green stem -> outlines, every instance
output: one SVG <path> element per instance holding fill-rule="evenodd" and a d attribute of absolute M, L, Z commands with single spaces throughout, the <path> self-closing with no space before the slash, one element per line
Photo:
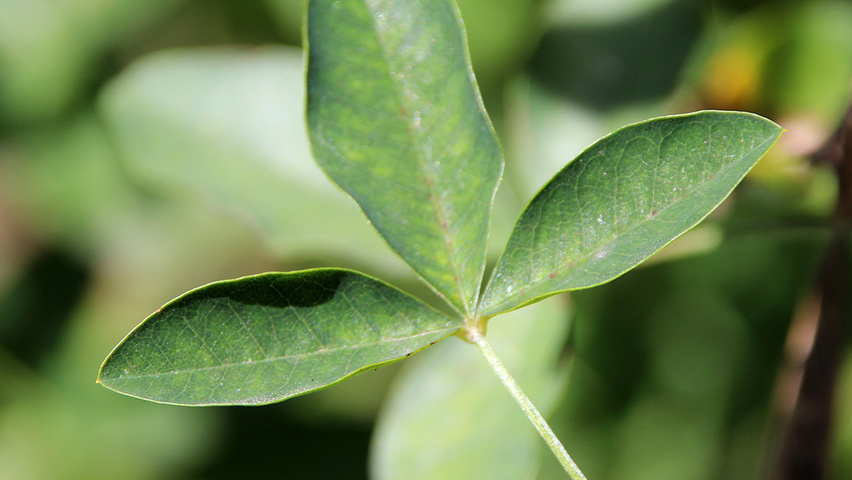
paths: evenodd
<path fill-rule="evenodd" d="M 467 339 L 477 345 L 493 370 L 538 431 L 568 474 L 574 480 L 586 480 L 586 478 L 568 454 L 564 447 L 545 420 L 502 363 L 485 338 L 480 332 L 474 330 L 467 332 Z"/>

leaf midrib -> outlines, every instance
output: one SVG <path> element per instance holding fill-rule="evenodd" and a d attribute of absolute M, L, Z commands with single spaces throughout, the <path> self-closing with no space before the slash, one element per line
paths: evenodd
<path fill-rule="evenodd" d="M 437 178 L 427 166 L 426 161 L 422 154 L 423 148 L 414 148 L 419 169 L 427 179 L 427 186 L 430 202 L 433 208 L 435 222 L 442 237 L 444 246 L 447 252 L 451 265 L 453 276 L 464 311 L 459 313 L 466 316 L 470 316 L 471 310 L 461 278 L 461 273 L 455 252 L 451 245 L 455 245 L 455 240 L 448 231 L 448 221 L 444 214 L 443 202 L 440 201 L 440 196 L 435 187 L 435 182 Z M 394 97 L 407 115 L 401 115 L 407 126 L 406 130 L 412 143 L 420 147 L 422 146 L 416 131 L 420 127 L 415 125 L 406 104 L 403 100 L 405 95 L 399 87 L 403 80 L 396 81 L 391 74 L 390 68 L 393 65 L 380 28 L 375 18 L 376 14 L 381 12 L 374 11 L 369 3 L 365 1 L 365 5 L 370 12 L 371 23 L 381 50 L 383 59 L 388 68 L 387 75 L 391 84 Z M 454 310 L 458 311 L 457 306 L 447 298 L 447 302 Z M 426 283 L 443 297 L 443 294 L 427 281 Z M 478 289 L 473 296 L 474 300 L 479 297 Z"/>
<path fill-rule="evenodd" d="M 689 190 L 684 190 L 684 194 L 677 200 L 657 210 L 657 215 L 634 223 L 626 229 L 619 232 L 611 238 L 596 245 L 588 250 L 586 254 L 565 262 L 556 269 L 546 273 L 531 283 L 529 287 L 511 295 L 485 312 L 486 315 L 494 315 L 501 312 L 501 306 L 512 303 L 513 299 L 523 296 L 532 289 L 556 278 L 579 263 L 585 262 L 591 257 L 596 255 L 606 247 L 613 244 L 626 233 L 636 230 L 650 222 L 659 221 L 662 214 L 692 195 L 703 187 L 716 180 L 705 180 Z M 740 162 L 732 162 L 718 171 L 712 176 L 716 179 Z M 755 145 L 739 158 L 744 158 L 768 141 Z M 712 210 L 695 222 L 699 222 L 711 213 Z M 555 276 L 550 277 L 554 271 L 558 272 Z M 668 245 L 673 239 L 662 246 Z M 484 297 L 488 297 L 487 290 Z M 552 293 L 558 293 L 562 290 Z M 587 285 L 591 287 L 595 285 Z"/>
<path fill-rule="evenodd" d="M 447 331 L 451 331 L 459 328 L 455 326 L 420 332 L 416 334 L 384 340 L 353 345 L 345 345 L 331 348 L 325 347 L 303 354 L 293 354 L 260 359 L 194 368 L 178 369 L 156 373 L 137 375 L 124 374 L 112 378 L 112 380 L 132 380 L 164 376 L 168 376 L 207 371 L 224 370 L 237 367 L 257 365 L 282 361 L 299 360 L 327 354 L 397 343 L 401 343 L 417 338 Z"/>

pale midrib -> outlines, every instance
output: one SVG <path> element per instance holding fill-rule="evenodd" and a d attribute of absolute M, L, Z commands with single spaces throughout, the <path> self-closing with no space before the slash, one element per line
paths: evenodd
<path fill-rule="evenodd" d="M 618 238 L 629 232 L 633 231 L 650 222 L 660 221 L 663 213 L 672 208 L 701 189 L 712 182 L 702 182 L 694 188 L 684 192 L 684 195 L 678 200 L 659 209 L 657 215 L 651 218 L 647 218 L 630 226 L 617 234 L 615 238 L 604 241 L 591 248 L 584 254 L 565 262 L 557 268 L 557 277 L 570 268 L 575 266 L 579 263 L 584 263 L 591 257 L 597 254 L 605 247 L 614 244 Z M 549 281 L 555 281 L 556 277 L 550 278 L 552 270 L 532 282 L 528 288 L 511 295 L 499 303 L 488 309 L 488 313 L 491 314 L 505 305 L 513 303 L 513 299 L 526 295 L 530 290 L 539 286 Z M 715 175 L 717 178 L 731 168 L 738 164 L 734 162 L 717 171 Z M 744 158 L 750 153 L 756 150 L 757 145 L 741 156 Z M 713 211 L 712 210 L 698 220 L 699 222 Z M 695 225 L 691 225 L 688 229 Z"/>
<path fill-rule="evenodd" d="M 240 362 L 201 367 L 167 371 L 141 375 L 131 375 L 125 374 L 117 376 L 114 380 L 132 380 L 185 374 L 198 372 L 222 370 L 233 368 L 285 361 L 292 364 L 291 360 L 299 360 L 344 351 L 397 343 L 402 343 L 406 341 L 459 328 L 457 327 L 448 327 L 440 329 L 423 332 L 403 337 L 396 337 L 392 339 L 354 345 L 348 345 L 332 348 L 323 347 L 308 353 L 287 355 L 265 358 L 258 360 L 248 360 Z"/>
<path fill-rule="evenodd" d="M 422 148 L 416 148 L 416 154 L 420 170 L 429 181 L 427 183 L 436 222 L 439 231 L 443 238 L 443 243 L 448 255 L 454 276 L 454 282 L 458 290 L 464 312 L 459 312 L 470 316 L 471 310 L 462 281 L 462 275 L 454 248 L 456 244 L 455 240 L 448 232 L 449 223 L 444 213 L 443 203 L 435 189 L 436 178 L 432 172 L 426 165 L 426 161 L 422 153 Z M 382 54 L 385 64 L 389 67 L 393 64 L 386 49 L 381 29 L 377 22 L 373 20 L 377 40 L 382 50 Z M 417 128 L 406 106 L 405 112 L 409 114 L 404 118 L 408 126 L 407 130 L 413 143 L 420 146 L 416 132 Z M 399 105 L 408 105 L 403 101 L 405 94 L 399 90 L 399 82 L 391 80 L 392 89 Z M 375 18 L 376 12 L 371 11 L 371 18 Z M 448 302 L 452 308 L 456 308 L 453 302 Z M 477 291 L 473 298 L 479 296 Z M 387 75 L 390 78 L 390 70 Z"/>

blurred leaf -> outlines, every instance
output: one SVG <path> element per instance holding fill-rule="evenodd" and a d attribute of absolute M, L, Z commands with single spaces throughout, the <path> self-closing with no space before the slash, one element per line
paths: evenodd
<path fill-rule="evenodd" d="M 473 81 L 459 17 L 452 3 L 446 0 L 419 2 L 388 1 L 374 4 L 359 0 L 334 1 L 320 0 L 308 4 L 308 40 L 310 47 L 308 70 L 308 122 L 314 154 L 327 174 L 353 196 L 385 239 L 414 269 L 462 313 L 474 311 L 484 267 L 491 207 L 502 170 L 502 154 Z"/>
<path fill-rule="evenodd" d="M 609 24 L 626 21 L 672 3 L 677 0 L 608 0 L 586 1 L 564 0 L 553 0 L 548 3 L 545 13 L 549 21 L 556 23 L 585 24 Z"/>
<path fill-rule="evenodd" d="M 84 113 L 70 120 L 54 126 L 23 131 L 10 142 L 3 158 L 3 173 L 0 177 L 0 186 L 9 197 L 16 214 L 21 216 L 27 227 L 46 240 L 85 256 L 100 252 L 97 247 L 100 243 L 109 238 L 140 208 L 139 199 L 131 189 L 115 163 L 115 155 L 102 126 L 90 111 Z"/>
<path fill-rule="evenodd" d="M 97 387 L 92 381 L 92 369 L 114 343 L 116 319 L 136 310 L 136 296 L 146 290 L 132 273 L 123 272 L 127 276 L 103 278 L 104 269 L 94 268 L 95 277 L 87 283 L 86 296 L 76 309 L 62 320 L 57 345 L 42 356 L 36 368 L 29 368 L 0 350 L 0 472 L 0 478 L 43 480 L 74 480 L 82 478 L 94 480 L 150 480 L 176 478 L 206 458 L 218 443 L 217 417 L 222 413 L 213 409 L 180 409 L 131 400 Z M 32 302 L 46 302 L 51 298 L 33 298 Z M 166 282 L 155 282 L 159 288 Z"/>
<path fill-rule="evenodd" d="M 537 469 L 539 452 L 544 443 L 489 368 L 477 350 L 461 342 L 447 341 L 406 363 L 382 412 L 376 429 L 371 456 L 372 477 L 378 480 L 403 479 L 437 479 L 446 480 L 479 478 L 515 480 L 533 477 Z M 526 392 L 545 415 L 551 410 L 565 382 L 565 371 L 554 367 L 568 331 L 567 311 L 563 297 L 553 299 L 510 313 L 506 318 L 490 323 L 488 338 Z"/>
<path fill-rule="evenodd" d="M 697 409 L 706 415 L 710 415 L 729 403 L 734 381 L 742 365 L 749 364 L 748 352 L 754 348 L 749 343 L 747 324 L 741 314 L 729 300 L 716 292 L 680 286 L 666 292 L 665 296 L 658 298 L 656 304 L 647 316 L 646 323 L 651 372 L 656 383 L 687 403 L 701 405 Z"/>
<path fill-rule="evenodd" d="M 770 8 L 759 19 L 775 28 L 779 43 L 770 56 L 763 86 L 769 95 L 776 110 L 795 113 L 807 112 L 820 118 L 833 122 L 842 115 L 848 103 L 850 78 L 852 74 L 852 56 L 848 52 L 852 51 L 852 6 L 848 2 L 828 1 L 794 3 L 779 21 L 778 12 Z"/>
<path fill-rule="evenodd" d="M 551 425 L 590 479 L 652 478 L 634 471 L 638 461 L 661 479 L 698 478 L 752 479 L 765 458 L 766 418 L 789 321 L 801 292 L 807 291 L 821 259 L 824 241 L 815 241 L 811 232 L 782 229 L 730 233 L 719 247 L 705 254 L 637 269 L 603 286 L 571 293 L 577 311 L 572 340 L 576 353 L 570 387 Z M 735 218 L 752 188 L 742 189 L 726 216 Z M 556 475 L 541 478 L 563 478 L 562 468 L 554 460 Z M 670 409 L 669 420 L 660 425 L 658 418 Z M 772 218 L 772 212 L 763 211 L 763 218 Z M 669 451 L 677 451 L 682 457 L 672 456 Z"/>
<path fill-rule="evenodd" d="M 282 34 L 286 39 L 296 41 L 301 40 L 301 36 L 302 20 L 307 2 L 300 0 L 264 0 L 266 7 L 270 10 L 277 25 Z"/>
<path fill-rule="evenodd" d="M 136 63 L 106 88 L 100 99 L 100 107 L 131 172 L 150 186 L 184 199 L 187 192 L 199 193 L 230 212 L 239 212 L 262 228 L 278 253 L 292 259 L 307 252 L 318 257 L 332 253 L 402 270 L 401 262 L 383 246 L 379 238 L 358 213 L 357 208 L 334 188 L 311 159 L 303 117 L 303 60 L 299 50 L 280 46 L 254 49 L 218 48 L 169 51 L 152 55 Z"/>
<path fill-rule="evenodd" d="M 506 170 L 500 192 L 510 187 L 517 191 L 519 202 L 527 203 L 542 186 L 564 167 L 566 158 L 574 158 L 595 141 L 626 122 L 621 122 L 610 128 L 612 117 L 567 100 L 551 93 L 527 77 L 514 78 L 506 90 Z M 648 118 L 646 114 L 629 122 L 631 123 Z M 664 112 L 658 112 L 650 116 L 658 116 Z M 517 220 L 520 210 L 512 220 Z"/>
<path fill-rule="evenodd" d="M 637 1 L 612 1 L 604 2 L 570 2 L 579 7 L 565 18 L 566 22 L 554 25 L 544 34 L 529 64 L 531 73 L 539 83 L 567 98 L 601 111 L 608 111 L 621 107 L 658 101 L 671 94 L 680 78 L 681 68 L 690 54 L 701 29 L 707 22 L 706 14 L 700 2 L 688 0 L 660 1 L 649 0 L 641 2 L 649 5 L 639 6 Z M 605 22 L 578 11 L 582 3 L 604 12 Z"/>
<path fill-rule="evenodd" d="M 215 430 L 210 423 L 217 412 L 210 410 L 183 411 L 152 405 L 131 405 L 127 400 L 112 394 L 113 400 L 93 402 L 91 397 L 70 394 L 51 385 L 47 388 L 37 388 L 17 393 L 17 398 L 4 404 L 0 414 L 0 474 L 11 479 L 77 480 L 83 478 L 91 480 L 149 480 L 171 478 L 200 460 L 212 447 Z"/>
<path fill-rule="evenodd" d="M 39 120 L 59 114 L 78 96 L 90 77 L 98 56 L 108 49 L 113 42 L 135 31 L 179 3 L 179 0 L 66 0 L 59 2 L 48 0 L 1 0 L 0 5 L 0 79 L 0 122 Z"/>
<path fill-rule="evenodd" d="M 267 404 L 323 388 L 364 370 L 408 356 L 458 330 L 460 324 L 386 284 L 352 271 L 325 269 L 288 273 L 271 273 L 215 283 L 192 291 L 164 306 L 133 331 L 106 359 L 99 375 L 99 383 L 118 392 L 159 402 L 190 405 Z"/>
<path fill-rule="evenodd" d="M 712 474 L 722 441 L 721 434 L 721 423 L 716 413 L 694 409 L 691 405 L 676 397 L 641 395 L 630 405 L 621 426 L 620 451 L 609 458 L 613 462 L 611 479 L 629 478 L 638 480 L 679 479 L 709 480 L 728 477 Z"/>
<path fill-rule="evenodd" d="M 470 49 L 471 59 L 478 79 L 481 84 L 488 84 L 512 74 L 525 58 L 531 53 L 540 37 L 539 6 L 541 0 L 458 0 L 458 5 L 463 15 L 466 33 Z M 489 107 L 489 111 L 494 115 L 494 110 Z"/>
<path fill-rule="evenodd" d="M 780 135 L 782 129 L 770 121 L 751 114 L 724 112 L 702 112 L 694 114 L 661 118 L 626 127 L 597 142 L 555 176 L 531 202 L 519 220 L 485 293 L 481 308 L 483 316 L 498 314 L 562 291 L 595 286 L 617 277 L 644 260 L 700 221 L 722 201 Z"/>

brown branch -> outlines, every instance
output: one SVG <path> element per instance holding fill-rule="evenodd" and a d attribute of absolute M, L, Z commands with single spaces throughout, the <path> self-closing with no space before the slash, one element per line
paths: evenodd
<path fill-rule="evenodd" d="M 834 214 L 836 228 L 830 245 L 824 257 L 816 289 L 819 297 L 816 333 L 805 358 L 798 385 L 793 408 L 780 412 L 785 430 L 770 478 L 774 480 L 822 480 L 828 478 L 831 431 L 834 407 L 834 394 L 844 346 L 846 325 L 850 320 L 850 306 L 852 253 L 850 249 L 850 224 L 852 220 L 852 108 L 850 108 L 837 131 L 814 156 L 815 161 L 829 164 L 834 167 L 838 178 L 838 197 Z M 791 336 L 796 332 L 791 328 Z"/>

